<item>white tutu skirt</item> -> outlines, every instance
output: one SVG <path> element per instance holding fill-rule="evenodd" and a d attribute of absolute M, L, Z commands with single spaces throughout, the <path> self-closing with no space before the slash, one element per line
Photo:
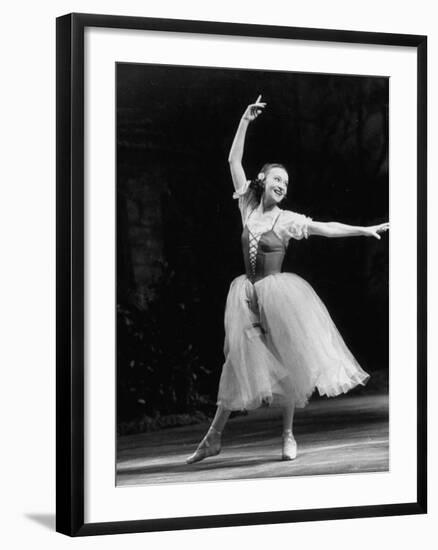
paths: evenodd
<path fill-rule="evenodd" d="M 304 407 L 316 388 L 320 395 L 335 396 L 348 391 L 359 384 L 365 384 L 369 376 L 360 366 L 347 347 L 323 303 L 309 284 L 298 275 L 291 273 L 278 273 L 264 278 L 254 284 L 244 275 L 238 277 L 232 282 L 227 299 L 225 315 L 225 341 L 224 348 L 225 358 L 219 386 L 217 404 L 231 410 L 250 410 L 266 403 L 277 405 L 293 404 L 297 407 Z"/>

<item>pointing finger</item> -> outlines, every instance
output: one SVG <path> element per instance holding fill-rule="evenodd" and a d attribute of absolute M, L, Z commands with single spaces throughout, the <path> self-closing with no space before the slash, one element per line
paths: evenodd
<path fill-rule="evenodd" d="M 257 105 L 260 101 L 262 96 L 262 95 L 260 94 L 257 99 L 256 102 Z"/>

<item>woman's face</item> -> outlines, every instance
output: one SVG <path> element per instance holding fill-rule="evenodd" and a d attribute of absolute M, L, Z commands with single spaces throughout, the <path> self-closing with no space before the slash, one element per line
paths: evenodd
<path fill-rule="evenodd" d="M 274 167 L 269 170 L 265 176 L 264 182 L 265 184 L 264 195 L 265 193 L 265 198 L 272 202 L 279 203 L 284 199 L 287 193 L 288 185 L 288 175 L 286 171 L 282 168 L 278 167 Z"/>

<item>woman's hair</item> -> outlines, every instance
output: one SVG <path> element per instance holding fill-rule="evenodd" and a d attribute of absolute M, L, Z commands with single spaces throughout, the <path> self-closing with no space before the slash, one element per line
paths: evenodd
<path fill-rule="evenodd" d="M 264 191 L 265 185 L 265 179 L 270 170 L 274 168 L 281 168 L 287 172 L 285 166 L 279 163 L 265 163 L 261 169 L 255 179 L 251 180 L 250 184 L 250 188 L 254 190 L 257 200 L 260 202 L 262 196 Z"/>

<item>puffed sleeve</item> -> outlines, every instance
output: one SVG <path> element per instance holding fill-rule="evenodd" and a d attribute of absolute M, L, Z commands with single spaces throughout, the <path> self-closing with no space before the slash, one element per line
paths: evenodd
<path fill-rule="evenodd" d="M 251 212 L 257 205 L 257 200 L 254 191 L 250 187 L 250 181 L 247 181 L 245 185 L 238 190 L 233 193 L 233 198 L 238 200 L 238 204 L 241 214 L 243 227 L 245 225 L 248 217 Z"/>
<path fill-rule="evenodd" d="M 304 238 L 308 239 L 308 225 L 312 220 L 312 218 L 305 215 L 290 211 L 285 211 L 285 215 L 282 216 L 282 228 L 287 238 L 293 238 L 299 240 Z"/>

